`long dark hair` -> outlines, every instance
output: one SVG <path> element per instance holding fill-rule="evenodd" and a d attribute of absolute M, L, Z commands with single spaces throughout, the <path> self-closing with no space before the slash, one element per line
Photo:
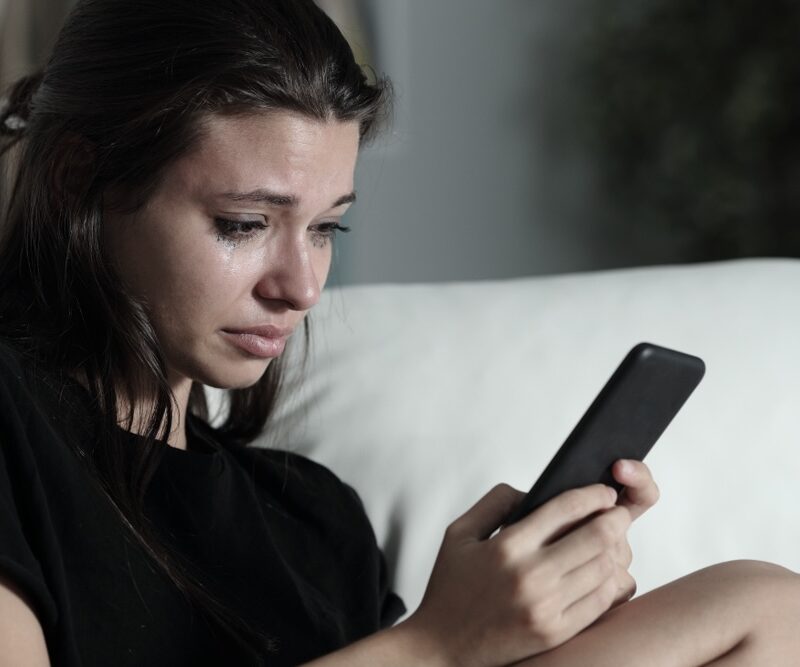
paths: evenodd
<path fill-rule="evenodd" d="M 199 577 L 160 541 L 143 516 L 143 496 L 164 451 L 157 441 L 171 432 L 173 423 L 171 393 L 166 378 L 165 361 L 144 305 L 126 290 L 105 259 L 102 244 L 102 212 L 111 188 L 131 194 L 124 207 L 133 211 L 145 204 L 164 170 L 200 140 L 203 120 L 211 114 L 248 114 L 280 109 L 322 120 L 358 121 L 363 141 L 374 135 L 389 107 L 389 83 L 366 76 L 335 24 L 309 0 L 82 0 L 71 13 L 43 70 L 19 81 L 8 93 L 0 117 L 0 156 L 14 147 L 14 177 L 3 222 L 0 256 L 0 335 L 30 358 L 67 376 L 82 378 L 95 401 L 101 425 L 95 442 L 71 443 L 139 543 L 180 590 L 241 643 L 261 655 L 269 644 L 268 629 L 252 628 L 209 593 Z M 218 428 L 221 443 L 242 448 L 264 429 L 280 385 L 281 365 L 278 361 L 252 387 L 228 391 L 228 417 Z M 142 448 L 125 448 L 118 424 L 121 397 L 127 400 L 127 429 L 132 429 L 134 405 L 152 404 Z M 207 421 L 209 416 L 202 385 L 193 383 L 188 411 Z"/>

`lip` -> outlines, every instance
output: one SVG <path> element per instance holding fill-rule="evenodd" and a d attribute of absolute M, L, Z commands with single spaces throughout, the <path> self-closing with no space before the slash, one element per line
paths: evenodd
<path fill-rule="evenodd" d="M 287 339 L 293 330 L 267 325 L 240 330 L 222 330 L 224 337 L 233 345 L 250 356 L 264 359 L 279 357 L 284 351 Z"/>
<path fill-rule="evenodd" d="M 270 339 L 286 338 L 292 334 L 293 329 L 280 327 L 273 325 L 257 325 L 259 326 L 244 328 L 234 329 L 228 329 L 222 330 L 226 333 L 239 334 L 250 334 Z"/>

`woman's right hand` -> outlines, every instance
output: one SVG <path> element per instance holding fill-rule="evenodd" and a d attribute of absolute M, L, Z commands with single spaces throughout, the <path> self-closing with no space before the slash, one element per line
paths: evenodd
<path fill-rule="evenodd" d="M 632 519 L 628 508 L 616 505 L 616 493 L 610 488 L 599 484 L 563 493 L 520 521 L 494 534 L 524 494 L 507 485 L 498 485 L 448 527 L 420 608 L 402 624 L 422 644 L 433 663 L 474 667 L 506 665 L 556 647 L 577 634 L 606 612 L 625 590 L 635 587 L 625 565 L 617 563 L 621 544 L 627 546 L 626 533 Z"/>

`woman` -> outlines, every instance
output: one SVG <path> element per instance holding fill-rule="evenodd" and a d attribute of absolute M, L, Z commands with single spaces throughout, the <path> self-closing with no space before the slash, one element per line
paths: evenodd
<path fill-rule="evenodd" d="M 264 664 L 269 665 L 447 665 L 704 664 L 791 664 L 800 650 L 791 630 L 800 613 L 797 577 L 775 566 L 743 562 L 712 568 L 633 601 L 627 528 L 656 501 L 657 490 L 645 465 L 618 462 L 614 476 L 627 487 L 621 499 L 600 485 L 568 492 L 491 538 L 522 494 L 501 484 L 448 528 L 423 604 L 401 623 L 402 603 L 388 590 L 382 557 L 357 496 L 330 472 L 302 457 L 245 447 L 264 427 L 279 386 L 281 352 L 314 307 L 329 271 L 332 239 L 354 198 L 353 175 L 359 145 L 374 134 L 387 107 L 387 84 L 367 81 L 338 31 L 309 0 L 83 0 L 68 20 L 45 70 L 16 84 L 0 120 L 7 144 L 19 157 L 0 256 L 0 464 L 0 665 Z M 201 385 L 230 388 L 229 415 L 219 428 L 210 427 Z"/>

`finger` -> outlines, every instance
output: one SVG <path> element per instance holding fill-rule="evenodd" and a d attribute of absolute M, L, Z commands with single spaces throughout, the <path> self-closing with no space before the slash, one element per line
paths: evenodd
<path fill-rule="evenodd" d="M 617 565 L 627 570 L 631 565 L 633 558 L 632 550 L 627 539 L 624 539 L 614 547 L 612 554 Z"/>
<path fill-rule="evenodd" d="M 605 552 L 612 557 L 620 542 L 625 541 L 625 534 L 631 522 L 630 513 L 627 508 L 616 506 L 595 517 L 580 527 L 564 536 L 548 547 L 553 558 L 559 565 L 560 570 L 565 573 L 580 567 Z"/>
<path fill-rule="evenodd" d="M 632 460 L 621 460 L 616 462 L 612 468 L 614 479 L 626 488 L 620 496 L 620 504 L 628 507 L 634 520 L 640 516 L 656 503 L 659 498 L 659 490 L 648 467 L 643 462 Z"/>
<path fill-rule="evenodd" d="M 564 492 L 546 503 L 518 522 L 506 528 L 504 532 L 508 539 L 517 536 L 534 545 L 541 546 L 554 541 L 568 529 L 598 512 L 612 508 L 616 502 L 617 494 L 612 488 L 600 484 L 585 487 Z"/>
<path fill-rule="evenodd" d="M 612 604 L 612 608 L 630 600 L 635 594 L 637 589 L 637 585 L 635 580 L 626 569 L 618 568 L 616 573 L 617 587 L 617 594 Z"/>
<path fill-rule="evenodd" d="M 487 538 L 501 525 L 503 521 L 524 496 L 524 493 L 506 484 L 499 484 L 493 488 L 448 527 L 448 534 L 457 539 L 481 540 Z"/>
<path fill-rule="evenodd" d="M 616 598 L 618 591 L 617 583 L 613 577 L 605 580 L 602 584 L 582 598 L 578 600 L 565 610 L 562 615 L 562 619 L 566 625 L 574 629 L 576 634 L 595 622 L 600 616 L 610 609 Z"/>
<path fill-rule="evenodd" d="M 602 585 L 604 581 L 615 576 L 618 567 L 609 553 L 603 552 L 589 561 L 565 574 L 560 581 L 560 590 L 563 602 L 563 608 L 566 609 Z"/>

